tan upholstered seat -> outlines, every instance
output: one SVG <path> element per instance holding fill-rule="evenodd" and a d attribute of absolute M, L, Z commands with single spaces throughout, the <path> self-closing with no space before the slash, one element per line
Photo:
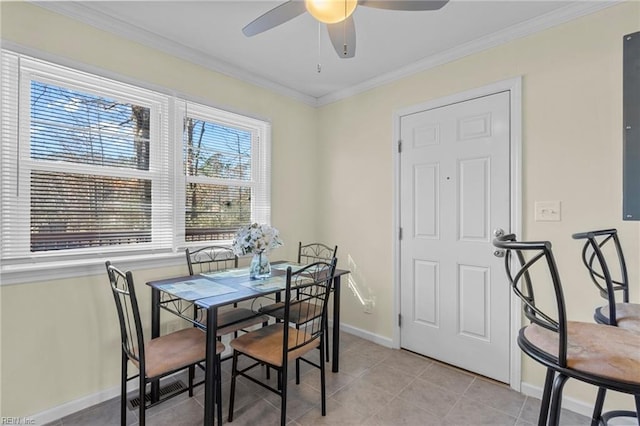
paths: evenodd
<path fill-rule="evenodd" d="M 302 325 L 314 319 L 314 308 L 306 302 L 292 302 L 292 306 L 289 318 L 291 323 Z M 284 302 L 278 302 L 268 306 L 268 312 L 266 307 L 261 311 L 276 318 L 280 319 L 284 318 Z"/>
<path fill-rule="evenodd" d="M 234 333 L 241 330 L 246 330 L 253 326 L 267 323 L 270 318 L 266 315 L 257 314 L 249 308 L 233 307 L 228 308 L 223 308 L 218 310 L 217 323 L 218 323 L 217 336 L 222 336 Z M 197 321 L 206 326 L 207 314 L 204 309 Z"/>
<path fill-rule="evenodd" d="M 618 381 L 640 384 L 640 335 L 615 327 L 600 324 L 568 321 L 567 326 L 567 350 L 567 365 L 570 369 Z M 532 344 L 554 357 L 558 357 L 558 333 L 539 326 L 535 324 L 531 324 L 524 329 L 524 337 Z"/>
<path fill-rule="evenodd" d="M 259 329 L 253 332 L 245 334 L 231 341 L 230 345 L 233 349 L 248 355 L 253 358 L 267 363 L 274 366 L 282 367 L 283 355 L 284 323 L 277 323 Z M 289 334 L 288 336 L 289 348 L 294 348 L 300 341 L 308 341 L 310 342 L 287 353 L 287 360 L 294 360 L 314 349 L 319 346 L 319 339 L 311 340 L 311 336 L 304 331 L 292 327 L 288 327 Z"/>
<path fill-rule="evenodd" d="M 635 333 L 640 334 L 640 304 L 628 303 L 616 303 L 615 307 L 617 324 L 618 327 Z M 604 307 L 597 308 L 596 312 L 609 322 L 609 309 L 608 305 L 602 306 Z"/>
<path fill-rule="evenodd" d="M 145 356 L 146 360 L 145 365 L 146 374 L 149 379 L 161 376 L 169 372 L 175 371 L 203 361 L 206 355 L 206 336 L 204 332 L 197 328 L 188 328 L 155 338 L 146 343 L 145 348 Z M 224 345 L 218 341 L 216 352 L 218 353 L 224 352 Z M 134 363 L 138 368 L 138 362 L 134 359 Z"/>

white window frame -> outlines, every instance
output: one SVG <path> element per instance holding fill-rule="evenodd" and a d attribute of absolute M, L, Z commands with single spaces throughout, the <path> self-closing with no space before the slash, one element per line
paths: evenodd
<path fill-rule="evenodd" d="M 175 169 L 178 173 L 175 180 L 177 184 L 175 194 L 183 208 L 176 212 L 177 247 L 187 247 L 202 246 L 204 242 L 185 242 L 185 223 L 186 207 L 184 203 L 186 192 L 187 177 L 183 166 L 183 127 L 176 124 L 182 123 L 186 116 L 221 125 L 246 131 L 251 133 L 251 181 L 196 177 L 187 179 L 191 182 L 197 182 L 221 185 L 235 185 L 251 187 L 253 196 L 251 202 L 251 222 L 270 223 L 270 187 L 269 176 L 271 155 L 270 148 L 270 125 L 266 122 L 182 99 L 176 102 L 175 113 L 176 133 L 173 139 L 181 142 L 174 153 L 176 160 Z M 215 245 L 230 245 L 232 240 L 216 240 Z"/>
<path fill-rule="evenodd" d="M 198 109 L 206 120 L 250 130 L 252 134 L 252 180 L 241 184 L 254 188 L 256 196 L 252 197 L 252 221 L 270 223 L 270 141 L 271 126 L 268 122 L 196 103 L 165 93 L 143 88 L 144 83 L 134 85 L 42 61 L 2 49 L 2 72 L 0 162 L 2 169 L 0 176 L 0 229 L 2 245 L 0 264 L 0 285 L 24 283 L 104 273 L 104 260 L 110 259 L 118 262 L 120 267 L 131 269 L 184 264 L 183 247 L 205 243 L 185 243 L 185 182 L 182 147 L 184 109 L 188 105 L 190 112 Z M 152 178 L 153 211 L 152 216 L 152 242 L 125 247 L 109 246 L 74 250 L 70 252 L 30 252 L 29 179 L 31 169 L 71 170 L 62 165 L 30 158 L 29 118 L 30 79 L 33 75 L 38 80 L 149 107 L 153 118 L 157 119 L 154 127 L 152 119 L 149 171 L 127 171 L 127 177 Z M 73 172 L 96 174 L 95 169 L 86 165 L 73 164 Z M 122 169 L 112 168 L 97 174 L 123 176 Z"/>

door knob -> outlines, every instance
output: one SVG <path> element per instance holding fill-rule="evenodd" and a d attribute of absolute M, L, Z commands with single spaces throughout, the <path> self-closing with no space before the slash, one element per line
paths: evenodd
<path fill-rule="evenodd" d="M 504 235 L 505 235 L 505 231 L 501 228 L 498 228 L 493 231 L 494 237 L 500 237 Z"/>

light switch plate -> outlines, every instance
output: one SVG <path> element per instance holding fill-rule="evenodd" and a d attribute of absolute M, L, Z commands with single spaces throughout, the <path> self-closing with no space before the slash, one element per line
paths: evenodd
<path fill-rule="evenodd" d="M 539 201 L 535 203 L 535 221 L 561 221 L 561 201 Z"/>

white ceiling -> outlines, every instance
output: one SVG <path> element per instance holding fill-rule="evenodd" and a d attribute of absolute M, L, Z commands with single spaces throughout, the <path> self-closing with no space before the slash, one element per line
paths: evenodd
<path fill-rule="evenodd" d="M 355 58 L 339 59 L 328 38 L 326 27 L 305 13 L 279 26 L 250 38 L 244 36 L 241 29 L 254 19 L 284 1 L 213 0 L 205 1 L 166 1 L 111 1 L 35 2 L 41 6 L 229 75 L 278 91 L 313 105 L 322 105 L 412 73 L 557 25 L 614 4 L 618 0 L 559 1 L 523 0 L 495 1 L 473 0 L 452 0 L 440 10 L 411 12 L 385 10 L 359 6 L 354 13 L 357 38 Z"/>

